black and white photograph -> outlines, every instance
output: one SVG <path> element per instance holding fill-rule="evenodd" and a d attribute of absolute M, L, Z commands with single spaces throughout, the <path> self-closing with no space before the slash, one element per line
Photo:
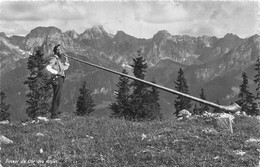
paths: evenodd
<path fill-rule="evenodd" d="M 260 167 L 260 1 L 256 0 L 158 0 L 30 0 L 1 0 L 0 5 L 0 94 L 1 98 L 0 109 L 0 167 L 112 167 L 191 167 L 195 166 L 210 167 Z"/>

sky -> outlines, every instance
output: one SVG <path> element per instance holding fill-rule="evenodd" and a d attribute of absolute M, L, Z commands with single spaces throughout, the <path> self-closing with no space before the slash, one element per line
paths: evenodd
<path fill-rule="evenodd" d="M 207 35 L 221 37 L 228 33 L 232 33 L 237 35 L 242 38 L 245 38 L 258 33 L 258 2 L 254 1 L 207 1 L 203 0 L 199 1 L 144 1 L 88 1 L 78 0 L 70 1 L 62 0 L 28 1 L 15 1 L 11 0 L 7 1 L 0 1 L 0 32 L 4 32 L 7 36 L 16 35 L 26 36 L 32 29 L 41 26 L 43 27 L 54 26 L 60 29 L 64 32 L 68 30 L 75 30 L 79 35 L 92 26 L 102 25 L 107 32 L 115 35 L 117 31 L 122 31 L 134 37 L 150 39 L 160 30 L 166 30 L 173 35 L 183 35 L 198 36 Z"/>

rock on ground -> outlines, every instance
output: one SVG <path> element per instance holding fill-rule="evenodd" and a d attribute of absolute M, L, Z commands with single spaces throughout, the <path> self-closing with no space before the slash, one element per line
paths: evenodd
<path fill-rule="evenodd" d="M 178 120 L 187 119 L 191 116 L 191 114 L 188 110 L 184 109 L 180 111 L 178 115 Z"/>
<path fill-rule="evenodd" d="M 0 135 L 0 145 L 3 144 L 12 144 L 13 142 L 13 141 L 2 135 Z"/>

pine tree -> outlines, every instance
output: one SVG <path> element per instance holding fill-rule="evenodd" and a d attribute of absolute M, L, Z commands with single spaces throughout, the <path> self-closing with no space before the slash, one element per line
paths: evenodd
<path fill-rule="evenodd" d="M 146 110 L 148 111 L 147 116 L 150 120 L 158 119 L 162 119 L 162 114 L 160 112 L 161 106 L 160 108 L 159 99 L 159 92 L 158 88 L 157 88 L 153 86 L 151 86 L 151 89 L 149 94 L 151 94 L 145 99 L 147 100 L 146 103 Z M 156 84 L 156 82 L 154 78 L 151 82 Z"/>
<path fill-rule="evenodd" d="M 208 111 L 209 109 L 209 107 L 207 105 L 200 103 L 200 113 L 201 115 L 204 111 Z M 204 89 L 201 89 L 201 91 L 200 98 L 204 100 L 206 100 L 206 96 L 204 92 Z"/>
<path fill-rule="evenodd" d="M 80 94 L 78 97 L 77 103 L 76 105 L 76 109 L 77 107 L 75 114 L 78 116 L 82 116 L 89 115 L 92 111 L 93 113 L 94 109 L 95 105 L 91 95 L 92 92 L 91 92 L 89 88 L 88 90 L 87 83 L 85 80 L 82 84 L 82 86 L 79 90 Z"/>
<path fill-rule="evenodd" d="M 197 115 L 201 114 L 200 113 L 200 108 L 198 107 L 198 103 L 195 103 L 194 108 L 192 112 L 192 114 Z"/>
<path fill-rule="evenodd" d="M 178 74 L 177 80 L 173 83 L 175 83 L 175 89 L 180 92 L 187 94 L 189 94 L 189 89 L 186 78 L 185 79 L 184 73 L 181 67 L 180 70 L 178 72 L 179 76 Z M 180 111 L 184 109 L 189 110 L 192 106 L 191 100 L 185 97 L 178 95 L 177 98 L 174 103 L 176 110 L 175 114 L 177 115 L 175 116 L 178 116 Z"/>
<path fill-rule="evenodd" d="M 254 81 L 257 87 L 256 88 L 256 99 L 260 100 L 260 57 L 258 57 L 257 61 L 256 59 L 255 70 L 257 73 L 254 78 Z"/>
<path fill-rule="evenodd" d="M 133 114 L 132 118 L 136 120 L 144 119 L 145 118 L 147 114 L 145 108 L 145 102 L 146 98 L 148 95 L 148 90 L 147 92 L 148 85 L 145 84 L 141 82 L 134 80 L 133 82 L 132 80 L 131 86 L 133 89 L 133 91 L 130 97 L 131 97 L 131 102 L 133 113 L 131 114 Z M 138 55 L 137 58 L 133 58 L 133 64 L 131 64 L 131 67 L 133 67 L 133 73 L 136 78 L 143 79 L 145 78 L 145 74 L 146 70 L 148 67 L 145 61 L 147 61 L 141 56 L 141 52 L 139 49 L 137 52 Z"/>
<path fill-rule="evenodd" d="M 123 76 L 120 76 L 119 81 L 117 85 L 118 89 L 116 96 L 116 102 L 115 102 L 110 105 L 110 109 L 112 110 L 112 114 L 111 117 L 122 118 L 129 120 L 133 119 L 132 118 L 132 109 L 130 105 L 130 82 L 128 78 Z M 121 72 L 127 75 L 127 71 L 125 69 Z"/>
<path fill-rule="evenodd" d="M 26 95 L 27 99 L 28 98 L 26 102 L 28 106 L 27 105 L 26 111 L 27 115 L 33 119 L 34 119 L 38 116 L 45 116 L 49 113 L 50 104 L 48 101 L 51 97 L 51 85 L 49 84 L 49 80 L 48 76 L 45 71 L 45 67 L 48 62 L 44 57 L 40 50 L 36 50 L 36 52 L 34 55 L 30 55 L 28 59 L 27 66 L 27 67 L 30 72 L 30 73 L 27 79 L 24 83 L 24 84 L 29 86 L 29 91 Z"/>
<path fill-rule="evenodd" d="M 254 81 L 256 85 L 256 89 L 255 102 L 253 104 L 253 111 L 255 108 L 256 114 L 256 115 L 260 115 L 260 108 L 258 108 L 258 105 L 260 105 L 260 57 L 258 57 L 256 61 L 255 68 L 256 73 L 257 73 L 254 78 Z"/>
<path fill-rule="evenodd" d="M 0 96 L 1 100 L 0 107 L 1 111 L 0 112 L 0 121 L 8 120 L 10 116 L 10 112 L 9 111 L 10 105 L 5 102 L 6 97 L 5 93 L 1 90 L 0 92 Z"/>
<path fill-rule="evenodd" d="M 145 59 L 143 58 L 141 54 L 141 50 L 138 50 L 137 53 L 137 58 L 133 58 L 133 64 L 132 64 L 129 66 L 133 67 L 133 72 L 134 76 L 140 79 L 144 79 L 145 78 L 145 74 L 146 70 L 148 67 L 148 66 Z M 137 85 L 142 84 L 140 85 L 144 84 L 138 81 L 136 81 L 133 83 Z"/>
<path fill-rule="evenodd" d="M 250 101 L 251 99 L 251 111 L 250 109 L 248 114 L 251 115 L 255 116 L 260 114 L 258 108 L 257 104 L 255 99 L 256 99 L 252 93 L 251 92 L 248 98 Z"/>
<path fill-rule="evenodd" d="M 249 89 L 247 93 L 246 99 L 245 99 L 247 103 L 246 106 L 246 110 L 248 115 L 257 115 L 257 104 L 255 102 L 255 98 L 253 94 L 254 93 L 249 92 Z"/>
<path fill-rule="evenodd" d="M 246 113 L 250 115 L 254 115 L 254 107 L 253 102 L 254 104 L 254 98 L 253 94 L 249 91 L 248 80 L 247 74 L 244 72 L 243 71 L 242 76 L 243 81 L 242 84 L 240 86 L 240 92 L 238 96 L 239 100 L 238 99 L 237 104 L 241 106 L 241 110 L 246 112 Z"/>
<path fill-rule="evenodd" d="M 157 98 L 156 92 L 155 89 L 148 85 L 138 81 L 134 80 L 131 84 L 131 88 L 133 89 L 131 96 L 130 94 L 132 110 L 133 117 L 131 117 L 135 120 L 151 120 L 157 118 L 159 118 L 158 112 L 159 108 L 155 102 Z M 136 78 L 143 79 L 145 78 L 145 74 L 146 70 L 148 67 L 146 61 L 141 55 L 141 51 L 139 49 L 137 52 L 138 57 L 133 59 L 133 64 L 131 65 L 133 68 L 133 73 Z M 150 110 L 152 109 L 152 105 L 154 105 L 158 107 L 158 108 L 154 110 Z M 154 96 L 152 99 L 151 96 L 151 92 L 152 92 Z"/>

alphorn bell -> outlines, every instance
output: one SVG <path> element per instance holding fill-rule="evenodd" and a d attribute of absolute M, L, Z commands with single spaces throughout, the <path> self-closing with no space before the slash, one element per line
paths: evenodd
<path fill-rule="evenodd" d="M 231 103 L 231 105 L 224 106 L 208 101 L 192 96 L 175 90 L 162 86 L 157 84 L 140 79 L 133 76 L 128 75 L 123 73 L 112 70 L 101 66 L 84 61 L 77 58 L 72 57 L 65 54 L 63 55 L 71 59 L 79 62 L 82 63 L 98 68 L 115 74 L 126 77 L 131 79 L 136 80 L 141 82 L 155 87 L 165 91 L 171 93 L 182 96 L 197 102 L 202 103 L 209 106 L 216 108 L 218 108 L 226 112 L 229 112 L 234 113 L 241 110 L 241 107 L 237 104 L 234 102 Z"/>

